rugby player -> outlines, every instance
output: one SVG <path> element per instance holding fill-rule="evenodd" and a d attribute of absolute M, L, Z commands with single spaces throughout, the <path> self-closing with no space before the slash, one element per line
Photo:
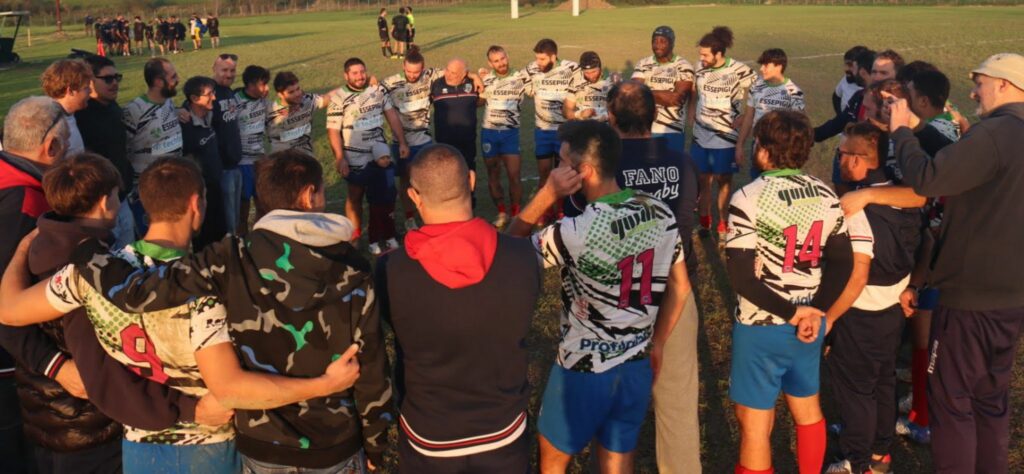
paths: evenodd
<path fill-rule="evenodd" d="M 394 172 L 384 134 L 384 122 L 386 121 L 398 143 L 398 159 L 408 159 L 409 150 L 400 118 L 387 91 L 381 85 L 371 85 L 364 61 L 358 58 L 350 58 L 343 64 L 346 84 L 331 93 L 326 126 L 338 173 L 346 180 L 348 190 L 344 211 L 357 230 L 353 236 L 352 241 L 358 239 L 362 221 L 363 196 L 365 192 L 370 205 L 369 241 L 371 254 L 379 254 L 385 248 L 397 248 L 393 214 L 395 199 Z"/>
<path fill-rule="evenodd" d="M 290 71 L 281 71 L 275 75 L 273 85 L 277 95 L 276 100 L 268 102 L 265 121 L 265 132 L 269 142 L 271 152 L 293 149 L 300 151 L 310 156 L 314 156 L 311 136 L 313 112 L 327 107 L 329 101 L 327 97 L 303 91 L 297 75 Z"/>
<path fill-rule="evenodd" d="M 480 69 L 480 75 L 483 79 L 483 91 L 480 96 L 479 104 L 485 106 L 481 135 L 481 148 L 488 175 L 488 185 L 490 193 L 498 212 L 494 225 L 499 228 L 504 227 L 508 222 L 510 216 L 514 218 L 519 213 L 522 196 L 520 142 L 521 107 L 523 99 L 531 82 L 531 76 L 526 70 L 510 70 L 508 54 L 502 46 L 492 45 L 486 55 L 491 71 Z M 506 171 L 509 194 L 509 208 L 506 204 L 501 182 L 501 168 Z"/>
<path fill-rule="evenodd" d="M 766 113 L 775 110 L 786 110 L 805 111 L 805 103 L 803 91 L 784 75 L 788 61 L 785 51 L 773 48 L 763 51 L 757 62 L 760 64 L 761 77 L 755 80 L 748 93 L 747 106 L 739 119 L 740 125 L 736 150 L 737 156 L 737 161 L 742 161 L 742 156 L 745 150 L 746 142 L 754 126 Z M 752 160 L 750 170 L 751 179 L 755 178 L 760 172 Z"/>
<path fill-rule="evenodd" d="M 874 83 L 895 78 L 904 65 L 905 62 L 901 55 L 891 49 L 887 49 L 878 53 L 872 66 L 871 73 L 871 82 Z"/>
<path fill-rule="evenodd" d="M 844 77 L 840 79 L 836 86 L 832 99 L 834 113 L 838 115 L 848 104 L 851 97 L 855 93 L 863 88 L 857 79 L 857 66 L 856 59 L 859 54 L 869 49 L 864 46 L 857 45 L 851 48 L 844 53 Z"/>
<path fill-rule="evenodd" d="M 743 97 L 756 78 L 754 71 L 744 64 L 726 56 L 727 49 L 733 46 L 733 32 L 726 26 L 717 26 L 709 33 L 704 35 L 698 43 L 701 67 L 695 74 L 696 100 L 689 103 L 694 139 L 690 153 L 701 174 L 701 183 L 699 212 L 702 234 L 708 234 L 712 225 L 712 200 L 711 189 L 716 180 L 720 189 L 717 198 L 719 246 L 723 245 L 727 231 L 729 197 L 731 193 L 732 175 L 737 172 L 743 160 L 742 147 L 737 146 L 739 124 L 737 120 L 743 105 Z"/>
<path fill-rule="evenodd" d="M 534 141 L 539 179 L 538 189 L 543 187 L 552 168 L 554 160 L 559 152 L 558 127 L 566 121 L 563 103 L 569 91 L 573 78 L 579 70 L 579 65 L 575 62 L 558 58 L 558 46 L 554 40 L 546 38 L 539 41 L 534 48 L 535 60 L 525 68 L 530 78 L 530 83 L 527 89 L 527 94 L 534 98 L 535 108 L 535 124 Z M 550 221 L 555 214 L 554 206 L 545 220 Z"/>
<path fill-rule="evenodd" d="M 401 7 L 398 14 L 392 20 L 392 36 L 396 41 L 397 58 L 403 58 L 406 53 L 408 43 L 409 25 L 408 17 L 405 16 L 405 8 Z"/>
<path fill-rule="evenodd" d="M 651 133 L 667 136 L 670 144 L 670 148 L 681 153 L 685 151 L 685 139 L 686 113 L 693 90 L 694 70 L 691 64 L 680 56 L 674 54 L 675 32 L 670 26 L 660 26 L 652 32 L 651 47 L 653 55 L 641 59 L 636 62 L 632 78 L 644 83 L 653 91 L 657 106 L 657 117 Z"/>
<path fill-rule="evenodd" d="M 739 474 L 772 472 L 770 436 L 774 422 L 776 399 L 783 392 L 796 426 L 797 463 L 801 474 L 820 474 L 826 445 L 825 425 L 819 402 L 819 366 L 823 334 L 819 330 L 824 310 L 832 306 L 847 283 L 853 266 L 850 239 L 837 196 L 825 183 L 800 171 L 809 156 L 813 140 L 809 119 L 801 112 L 782 110 L 767 113 L 753 130 L 757 146 L 753 157 L 764 173 L 732 196 L 726 250 L 728 275 L 740 298 L 732 335 L 732 363 L 730 379 L 730 397 L 734 402 L 741 435 L 739 462 L 735 472 Z"/>
<path fill-rule="evenodd" d="M 621 79 L 616 75 L 609 76 L 603 73 L 601 59 L 595 51 L 585 51 L 580 58 L 580 71 L 575 78 L 564 103 L 564 115 L 569 120 L 583 120 L 590 119 L 604 122 L 608 122 L 607 100 L 609 91 L 614 83 Z"/>
<path fill-rule="evenodd" d="M 270 71 L 260 66 L 250 65 L 242 72 L 243 86 L 234 92 L 238 107 L 238 125 L 241 137 L 242 149 L 242 157 L 238 167 L 242 176 L 239 214 L 238 235 L 244 235 L 248 229 L 250 204 L 255 195 L 255 163 L 265 156 L 266 151 L 264 143 L 266 132 L 267 98 L 269 91 Z"/>
<path fill-rule="evenodd" d="M 561 338 L 557 360 L 550 373 L 538 422 L 541 451 L 540 472 L 564 472 L 572 457 L 596 438 L 598 462 L 605 472 L 632 472 L 635 448 L 651 398 L 652 385 L 659 373 L 666 343 L 683 310 L 690 287 L 684 261 L 683 248 L 672 208 L 650 194 L 620 188 L 616 181 L 621 153 L 621 140 L 610 125 L 591 120 L 569 122 L 559 127 L 560 165 L 519 216 L 511 222 L 508 233 L 525 237 L 555 202 L 581 189 L 589 203 L 580 216 L 563 218 L 532 235 L 532 241 L 545 267 L 562 267 L 562 289 Z"/>
<path fill-rule="evenodd" d="M 392 52 L 390 44 L 390 36 L 388 32 L 388 20 L 386 7 L 381 9 L 377 18 L 377 26 L 380 42 L 381 40 L 381 52 L 384 57 L 394 59 L 398 57 Z"/>

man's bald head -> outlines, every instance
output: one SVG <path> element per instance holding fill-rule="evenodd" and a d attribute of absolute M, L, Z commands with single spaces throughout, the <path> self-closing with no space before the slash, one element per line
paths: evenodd
<path fill-rule="evenodd" d="M 466 77 L 467 71 L 467 65 L 465 61 L 459 58 L 452 58 L 447 64 L 444 75 L 446 82 L 449 86 L 459 86 Z"/>
<path fill-rule="evenodd" d="M 415 156 L 409 165 L 410 186 L 420 195 L 425 208 L 442 208 L 461 205 L 471 205 L 471 194 L 469 172 L 466 162 L 461 153 L 455 148 L 446 144 L 433 144 L 426 147 Z"/>
<path fill-rule="evenodd" d="M 608 95 L 608 111 L 613 125 L 620 134 L 627 135 L 644 135 L 650 133 L 656 116 L 656 108 L 653 93 L 648 86 L 638 81 L 627 80 L 613 86 Z"/>
<path fill-rule="evenodd" d="M 215 60 L 213 66 L 213 77 L 216 82 L 222 86 L 229 87 L 233 84 L 236 77 L 237 61 L 237 56 L 230 54 L 221 54 Z"/>

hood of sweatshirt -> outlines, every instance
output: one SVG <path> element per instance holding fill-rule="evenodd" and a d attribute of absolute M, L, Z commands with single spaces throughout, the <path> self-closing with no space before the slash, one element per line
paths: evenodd
<path fill-rule="evenodd" d="M 480 217 L 468 221 L 424 226 L 407 234 L 405 238 L 405 249 L 409 257 L 421 264 L 426 272 L 436 281 L 449 288 L 456 289 L 471 286 L 483 280 L 492 265 L 496 251 L 498 238 L 496 229 Z"/>
<path fill-rule="evenodd" d="M 1002 116 L 1014 116 L 1024 121 L 1024 102 L 1016 102 L 1014 103 L 1010 103 L 999 107 L 990 114 L 987 118 L 992 118 Z"/>
<path fill-rule="evenodd" d="M 262 217 L 255 225 L 247 240 L 249 254 L 259 269 L 260 276 L 265 282 L 265 291 L 272 292 L 277 300 L 287 307 L 299 311 L 321 305 L 323 298 L 348 295 L 362 283 L 355 275 L 370 271 L 370 265 L 354 248 L 349 242 L 352 236 L 354 227 L 348 219 L 338 214 L 276 210 Z"/>
<path fill-rule="evenodd" d="M 111 231 L 96 220 L 68 218 L 58 215 L 51 211 L 39 217 L 37 224 L 39 234 L 32 243 L 29 249 L 29 270 L 34 275 L 41 276 L 51 274 L 69 262 L 71 254 L 77 247 L 80 242 L 89 238 L 96 238 L 102 240 L 109 240 L 111 236 Z"/>

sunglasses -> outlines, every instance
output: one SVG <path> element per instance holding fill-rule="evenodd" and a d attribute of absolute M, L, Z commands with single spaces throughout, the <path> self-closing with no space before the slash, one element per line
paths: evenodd
<path fill-rule="evenodd" d="M 59 122 L 65 118 L 63 113 L 58 113 L 55 117 L 42 136 L 40 143 L 41 146 L 45 141 L 48 135 L 54 128 Z"/>
<path fill-rule="evenodd" d="M 238 58 L 238 55 L 229 53 L 223 53 L 218 56 L 220 60 L 226 60 L 231 59 L 229 60 L 233 61 L 237 62 Z"/>
<path fill-rule="evenodd" d="M 109 85 L 115 82 L 121 82 L 123 79 L 123 74 L 117 72 L 117 74 L 102 76 L 95 76 L 96 79 L 102 80 Z"/>

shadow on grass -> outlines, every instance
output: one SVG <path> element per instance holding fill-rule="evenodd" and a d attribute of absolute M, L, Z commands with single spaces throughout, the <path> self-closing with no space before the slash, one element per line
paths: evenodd
<path fill-rule="evenodd" d="M 477 36 L 480 32 L 468 32 L 466 33 L 454 34 L 431 42 L 420 45 L 421 52 L 426 52 L 452 44 L 457 43 L 472 37 Z"/>

